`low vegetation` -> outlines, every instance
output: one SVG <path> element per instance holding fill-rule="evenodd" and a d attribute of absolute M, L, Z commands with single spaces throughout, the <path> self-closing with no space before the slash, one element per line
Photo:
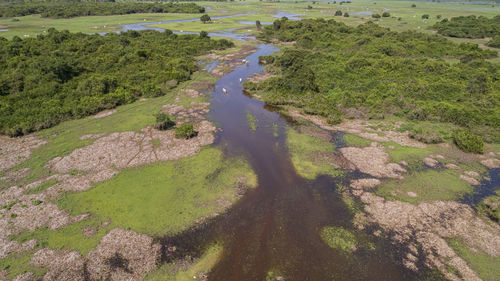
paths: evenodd
<path fill-rule="evenodd" d="M 196 133 L 194 129 L 193 124 L 189 123 L 186 123 L 179 126 L 175 129 L 175 138 L 182 139 L 188 139 L 193 137 L 197 134 Z"/>
<path fill-rule="evenodd" d="M 447 36 L 453 37 L 468 38 L 481 38 L 497 36 L 500 34 L 500 15 L 496 16 L 492 18 L 488 18 L 483 16 L 478 17 L 474 15 L 454 17 L 449 20 L 448 19 L 444 19 L 441 21 L 434 24 L 432 28 L 436 30 L 440 34 Z"/>
<path fill-rule="evenodd" d="M 496 222 L 500 222 L 500 190 L 497 190 L 495 195 L 490 196 L 486 198 L 479 204 L 478 209 L 484 214 L 492 220 Z"/>
<path fill-rule="evenodd" d="M 500 81 L 495 77 L 500 67 L 484 59 L 497 56 L 496 52 L 481 49 L 476 45 L 467 43 L 457 44 L 437 35 L 429 35 L 411 31 L 396 33 L 372 23 L 368 23 L 353 27 L 331 20 L 320 19 L 296 21 L 281 19 L 266 27 L 261 35 L 261 39 L 287 42 L 296 41 L 294 47 L 285 49 L 281 54 L 264 59 L 278 75 L 258 84 L 246 81 L 245 86 L 250 91 L 258 91 L 266 102 L 276 105 L 291 105 L 301 108 L 307 113 L 336 119 L 340 116 L 381 119 L 391 115 L 417 121 L 445 122 L 470 129 L 484 137 L 490 142 L 500 142 Z M 461 61 L 457 64 L 449 64 L 443 58 L 455 58 Z M 431 142 L 437 141 L 432 136 L 425 136 Z"/>
<path fill-rule="evenodd" d="M 155 120 L 154 128 L 158 130 L 167 130 L 173 128 L 176 124 L 173 118 L 169 115 L 165 113 L 161 112 L 155 116 L 156 122 Z"/>
<path fill-rule="evenodd" d="M 22 39 L 15 37 L 9 41 L 3 39 L 0 45 L 0 133 L 16 136 L 25 134 L 55 125 L 63 120 L 84 117 L 121 104 L 126 104 L 136 100 L 140 97 L 152 97 L 164 95 L 168 90 L 179 82 L 188 80 L 198 68 L 194 57 L 214 49 L 223 49 L 234 45 L 226 40 L 214 40 L 194 35 L 176 35 L 169 31 L 164 32 L 148 31 L 141 32 L 131 31 L 118 34 L 111 33 L 104 36 L 62 32 L 50 29 L 47 34 L 32 38 Z"/>
<path fill-rule="evenodd" d="M 484 151 L 484 145 L 483 140 L 480 136 L 476 135 L 470 131 L 469 130 L 459 129 L 460 130 L 456 130 L 453 134 L 453 139 L 456 145 L 462 150 L 466 152 L 479 153 L 483 153 Z"/>
<path fill-rule="evenodd" d="M 321 229 L 320 235 L 323 241 L 329 246 L 334 249 L 339 250 L 343 252 L 350 253 L 356 249 L 357 241 L 356 236 L 351 232 L 341 227 L 328 226 Z"/>
<path fill-rule="evenodd" d="M 37 3 L 15 3 L 4 5 L 0 5 L 0 17 L 17 17 L 40 13 L 42 17 L 53 18 L 69 18 L 83 16 L 96 16 L 119 15 L 141 13 L 203 13 L 206 9 L 193 3 L 143 3 L 121 2 L 71 2 L 57 2 L 51 3 L 47 2 Z"/>

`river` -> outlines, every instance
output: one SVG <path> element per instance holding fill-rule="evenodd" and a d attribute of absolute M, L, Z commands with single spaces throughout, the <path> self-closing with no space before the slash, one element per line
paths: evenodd
<path fill-rule="evenodd" d="M 272 44 L 260 44 L 256 52 L 247 57 L 249 64 L 240 66 L 216 82 L 211 102 L 210 118 L 222 129 L 217 135 L 215 146 L 221 148 L 227 156 L 243 156 L 247 158 L 258 177 L 258 188 L 250 191 L 226 213 L 175 237 L 167 237 L 162 240 L 164 246 L 163 261 L 172 261 L 185 255 L 198 256 L 210 243 L 219 242 L 225 246 L 222 257 L 209 275 L 209 280 L 265 280 L 269 271 L 278 272 L 288 280 L 416 280 L 422 277 L 406 269 L 400 263 L 399 251 L 386 240 L 365 234 L 376 246 L 374 250 L 359 250 L 349 254 L 329 248 L 320 238 L 319 232 L 323 226 L 339 226 L 359 233 L 352 224 L 353 215 L 349 211 L 337 189 L 342 182 L 363 175 L 347 172 L 341 179 L 323 175 L 312 181 L 303 178 L 297 174 L 290 160 L 286 145 L 286 130 L 294 125 L 278 114 L 267 108 L 264 103 L 244 95 L 240 78 L 244 80 L 263 70 L 263 66 L 259 65 L 258 58 L 279 51 Z M 252 113 L 257 119 L 257 130 L 251 130 L 247 123 L 246 112 Z M 342 145 L 341 134 L 337 134 L 334 143 Z M 167 250 L 173 245 L 177 246 L 175 253 Z M 227 94 L 223 94 L 223 88 L 227 89 Z"/>

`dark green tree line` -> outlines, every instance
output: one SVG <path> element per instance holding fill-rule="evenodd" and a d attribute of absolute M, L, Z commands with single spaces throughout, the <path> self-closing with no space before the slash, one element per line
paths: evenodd
<path fill-rule="evenodd" d="M 190 79 L 191 74 L 199 68 L 194 57 L 213 49 L 222 49 L 234 45 L 226 40 L 216 40 L 196 35 L 177 35 L 168 30 L 162 33 L 154 31 L 131 31 L 119 34 L 110 33 L 104 36 L 79 33 L 62 32 L 50 29 L 46 35 L 40 35 L 36 38 L 21 39 L 15 36 L 11 41 L 0 38 L 0 133 L 16 136 L 53 126 L 63 120 L 83 117 L 105 109 L 132 102 L 141 96 L 150 97 L 160 96 L 178 83 Z"/>

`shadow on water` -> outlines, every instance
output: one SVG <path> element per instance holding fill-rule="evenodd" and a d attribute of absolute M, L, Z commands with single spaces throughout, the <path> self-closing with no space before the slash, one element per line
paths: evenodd
<path fill-rule="evenodd" d="M 319 232 L 323 226 L 338 226 L 355 231 L 352 222 L 353 216 L 345 205 L 337 188 L 353 178 L 364 177 L 360 172 L 347 173 L 342 177 L 319 176 L 314 180 L 306 180 L 297 174 L 290 160 L 286 145 L 286 130 L 290 125 L 278 113 L 268 110 L 264 103 L 243 95 L 241 81 L 262 71 L 257 58 L 278 51 L 274 46 L 258 45 L 258 50 L 246 58 L 250 63 L 238 67 L 232 72 L 224 76 L 216 83 L 211 103 L 210 118 L 222 129 L 217 135 L 215 146 L 220 147 L 227 156 L 245 156 L 258 177 L 258 188 L 250 191 L 227 212 L 177 236 L 161 238 L 163 261 L 168 262 L 188 256 L 194 257 L 199 256 L 207 245 L 220 241 L 224 246 L 222 257 L 209 275 L 209 280 L 265 280 L 269 271 L 277 272 L 288 280 L 414 280 L 420 277 L 405 269 L 400 263 L 400 252 L 385 239 L 373 238 L 376 250 L 361 250 L 348 254 L 329 248 L 320 238 Z M 248 111 L 257 118 L 257 129 L 253 131 L 249 129 L 246 117 Z M 337 146 L 345 145 L 342 140 L 342 133 L 333 134 Z M 223 88 L 227 89 L 227 95 L 223 94 Z"/>

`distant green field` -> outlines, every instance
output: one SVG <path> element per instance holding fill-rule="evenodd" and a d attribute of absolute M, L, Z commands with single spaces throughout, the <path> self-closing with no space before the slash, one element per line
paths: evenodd
<path fill-rule="evenodd" d="M 363 0 L 345 4 L 324 2 L 298 2 L 294 1 L 268 2 L 250 0 L 239 2 L 196 2 L 201 6 L 207 7 L 207 14 L 212 17 L 223 15 L 243 14 L 248 13 L 249 15 L 239 17 L 220 19 L 208 24 L 203 24 L 199 21 L 158 25 L 153 26 L 170 29 L 197 32 L 202 30 L 209 31 L 237 28 L 256 32 L 255 25 L 243 25 L 238 21 L 251 21 L 272 22 L 275 18 L 271 17 L 279 12 L 301 14 L 303 18 L 332 18 L 350 25 L 356 25 L 374 19 L 379 25 L 398 31 L 409 30 L 419 30 L 423 32 L 433 32 L 429 27 L 439 20 L 436 16 L 440 15 L 444 18 L 471 15 L 471 14 L 492 17 L 500 13 L 500 6 L 468 4 L 426 2 L 398 1 L 367 1 Z M 94 33 L 121 30 L 120 24 L 125 24 L 145 22 L 153 22 L 182 19 L 199 18 L 199 14 L 131 14 L 133 15 L 99 16 L 80 17 L 69 19 L 54 19 L 42 18 L 38 15 L 16 17 L 20 21 L 15 21 L 11 18 L 0 18 L 0 29 L 8 29 L 8 31 L 1 31 L 0 35 L 9 38 L 17 35 L 21 37 L 25 35 L 32 36 L 41 33 L 51 27 L 58 29 L 67 29 L 74 32 Z M 381 14 L 385 11 L 389 12 L 391 17 L 373 19 L 368 13 L 376 13 Z M 349 17 L 338 16 L 334 17 L 334 13 L 338 10 L 349 13 Z M 484 39 L 477 39 L 471 41 L 480 44 L 486 43 Z M 430 19 L 422 19 L 423 14 L 428 14 Z M 417 4 L 413 9 L 412 4 Z M 308 9 L 309 4 L 312 8 Z"/>

